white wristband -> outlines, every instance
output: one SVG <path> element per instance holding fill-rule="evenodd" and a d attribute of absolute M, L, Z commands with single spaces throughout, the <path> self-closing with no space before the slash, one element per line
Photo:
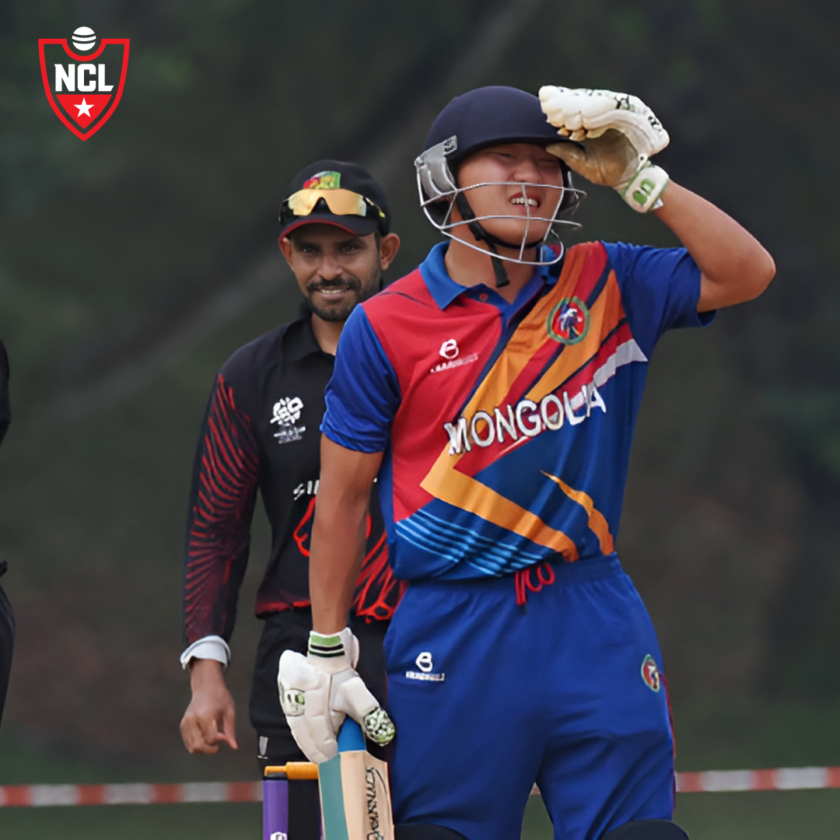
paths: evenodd
<path fill-rule="evenodd" d="M 230 660 L 230 650 L 228 645 L 222 637 L 214 635 L 201 638 L 187 647 L 180 656 L 181 668 L 186 669 L 192 659 L 212 659 L 220 662 L 226 669 Z"/>
<path fill-rule="evenodd" d="M 657 209 L 663 205 L 660 197 L 670 180 L 668 174 L 660 167 L 648 162 L 634 176 L 627 184 L 616 188 L 621 196 L 629 206 L 638 212 L 645 213 L 652 209 Z"/>

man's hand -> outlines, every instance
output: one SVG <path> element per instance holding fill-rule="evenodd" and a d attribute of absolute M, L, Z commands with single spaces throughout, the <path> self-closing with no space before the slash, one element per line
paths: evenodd
<path fill-rule="evenodd" d="M 218 752 L 220 743 L 225 743 L 232 749 L 238 749 L 235 733 L 235 713 L 233 699 L 225 684 L 221 663 L 214 660 L 193 660 L 191 667 L 191 680 L 192 698 L 179 726 L 186 749 L 192 754 L 199 753 L 211 754 Z"/>
<path fill-rule="evenodd" d="M 594 183 L 613 187 L 635 211 L 644 212 L 661 206 L 660 197 L 669 180 L 665 171 L 648 160 L 667 146 L 670 137 L 651 110 L 637 97 L 612 91 L 544 86 L 539 93 L 542 108 L 550 124 L 557 128 L 559 134 L 575 142 L 563 142 L 547 146 L 548 151 L 560 158 L 572 169 Z"/>
<path fill-rule="evenodd" d="M 366 736 L 377 744 L 385 745 L 393 739 L 395 732 L 393 723 L 364 684 L 354 668 L 358 660 L 358 642 L 350 629 L 346 628 L 333 636 L 323 636 L 314 632 L 310 633 L 309 650 L 307 657 L 292 651 L 284 651 L 280 658 L 278 670 L 278 686 L 280 702 L 296 742 L 308 759 L 319 764 L 337 755 L 337 734 L 347 714 L 360 723 Z"/>

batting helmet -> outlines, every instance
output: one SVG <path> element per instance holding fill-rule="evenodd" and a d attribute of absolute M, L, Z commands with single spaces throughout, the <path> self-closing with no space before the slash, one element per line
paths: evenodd
<path fill-rule="evenodd" d="M 433 225 L 448 236 L 455 225 L 467 224 L 477 240 L 486 242 L 495 257 L 516 262 L 547 264 L 558 261 L 563 253 L 544 260 L 538 252 L 536 260 L 524 259 L 524 251 L 546 241 L 559 241 L 559 225 L 579 226 L 566 218 L 576 210 L 583 192 L 575 189 L 569 168 L 560 160 L 563 177 L 560 200 L 551 218 L 539 218 L 549 223 L 545 236 L 538 242 L 526 242 L 527 232 L 520 243 L 506 243 L 486 231 L 472 212 L 463 190 L 458 187 L 456 179 L 458 165 L 471 153 L 499 144 L 519 142 L 545 146 L 560 142 L 573 142 L 561 136 L 547 121 L 536 96 L 515 88 L 504 86 L 489 86 L 476 89 L 456 97 L 443 109 L 434 122 L 426 139 L 423 152 L 415 161 L 418 189 L 422 209 Z M 513 257 L 498 254 L 495 246 L 518 249 L 520 255 Z M 453 207 L 457 207 L 463 221 L 452 222 L 451 217 Z"/>

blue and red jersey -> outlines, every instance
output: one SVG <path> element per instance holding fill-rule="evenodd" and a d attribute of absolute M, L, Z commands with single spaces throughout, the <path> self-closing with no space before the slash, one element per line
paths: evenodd
<path fill-rule="evenodd" d="M 352 450 L 385 453 L 378 488 L 388 531 L 390 560 L 398 579 L 464 579 L 506 575 L 541 561 L 568 562 L 614 555 L 632 438 L 652 350 L 666 329 L 709 323 L 712 315 L 697 315 L 701 273 L 685 249 L 662 249 L 596 242 L 573 246 L 558 265 L 539 268 L 511 304 L 484 283 L 469 288 L 455 283 L 445 271 L 446 244 L 436 246 L 419 268 L 355 309 L 342 332 L 334 374 L 328 387 L 322 431 L 333 441 Z"/>

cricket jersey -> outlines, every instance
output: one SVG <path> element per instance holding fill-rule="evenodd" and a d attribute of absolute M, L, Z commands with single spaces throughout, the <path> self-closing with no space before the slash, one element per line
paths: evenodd
<path fill-rule="evenodd" d="M 684 248 L 666 249 L 594 242 L 573 246 L 556 265 L 539 267 L 511 304 L 484 283 L 469 287 L 454 283 L 445 270 L 446 243 L 435 247 L 420 267 L 354 310 L 342 333 L 334 373 L 327 390 L 323 433 L 349 450 L 385 453 L 378 487 L 388 535 L 390 560 L 398 579 L 469 579 L 507 575 L 540 562 L 571 562 L 613 556 L 635 423 L 651 354 L 658 339 L 667 329 L 707 324 L 713 314 L 697 314 L 701 271 Z"/>

